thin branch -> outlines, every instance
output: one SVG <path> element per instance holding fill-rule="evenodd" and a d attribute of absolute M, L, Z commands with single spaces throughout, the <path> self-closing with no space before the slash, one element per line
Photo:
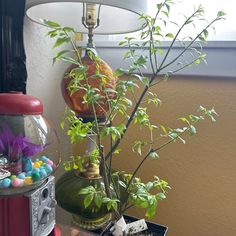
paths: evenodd
<path fill-rule="evenodd" d="M 197 9 L 191 16 L 186 19 L 186 20 L 179 29 L 176 34 L 174 38 L 171 43 L 171 44 L 168 49 L 161 63 L 159 68 L 160 68 L 161 71 L 162 69 L 162 67 L 168 56 L 170 52 L 173 47 L 174 43 L 176 42 L 177 38 L 182 30 L 186 25 L 186 24 L 198 11 Z"/>
<path fill-rule="evenodd" d="M 218 20 L 218 17 L 216 18 L 210 23 L 196 36 L 188 45 L 177 57 L 170 62 L 164 66 L 159 69 L 162 70 L 166 68 L 167 67 L 172 64 L 182 56 L 193 44 L 205 30 L 209 28 L 214 22 Z"/>

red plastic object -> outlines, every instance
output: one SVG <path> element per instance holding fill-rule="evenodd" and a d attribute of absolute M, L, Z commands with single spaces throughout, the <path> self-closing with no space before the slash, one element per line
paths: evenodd
<path fill-rule="evenodd" d="M 1 114 L 8 115 L 41 115 L 43 112 L 43 106 L 41 101 L 34 97 L 33 96 L 25 95 L 20 92 L 12 92 L 10 93 L 0 93 L 0 116 Z"/>
<path fill-rule="evenodd" d="M 11 197 L 0 197 L 0 236 L 30 236 L 30 228 L 29 209 L 29 199 L 25 197 L 21 196 L 13 196 Z"/>
<path fill-rule="evenodd" d="M 50 236 L 62 236 L 61 231 L 61 229 L 57 226 L 55 226 L 55 228 L 53 230 L 49 235 Z"/>

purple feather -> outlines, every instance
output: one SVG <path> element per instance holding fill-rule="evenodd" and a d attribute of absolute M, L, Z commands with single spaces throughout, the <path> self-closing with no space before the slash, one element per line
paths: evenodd
<path fill-rule="evenodd" d="M 44 150 L 45 146 L 46 145 L 40 145 L 29 142 L 29 138 L 22 135 L 21 134 L 16 136 L 13 133 L 10 128 L 6 127 L 0 134 L 0 153 L 8 157 L 11 161 L 15 161 L 19 160 L 22 156 L 27 157 L 31 157 Z"/>

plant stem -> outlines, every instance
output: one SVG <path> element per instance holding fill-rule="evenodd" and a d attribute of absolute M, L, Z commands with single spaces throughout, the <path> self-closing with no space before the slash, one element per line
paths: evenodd
<path fill-rule="evenodd" d="M 82 64 L 81 55 L 81 54 L 77 48 L 74 41 L 72 39 L 64 29 L 63 30 L 63 31 L 70 40 L 72 46 L 76 53 L 78 59 L 80 63 L 81 64 Z"/>

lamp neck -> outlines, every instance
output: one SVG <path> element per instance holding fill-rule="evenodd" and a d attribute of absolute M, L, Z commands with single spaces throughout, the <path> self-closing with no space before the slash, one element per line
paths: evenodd
<path fill-rule="evenodd" d="M 93 42 L 93 35 L 94 37 L 93 31 L 93 27 L 89 27 L 88 30 L 88 40 L 87 47 L 90 48 L 95 48 L 95 46 Z"/>
<path fill-rule="evenodd" d="M 97 5 L 92 3 L 84 3 L 83 6 L 83 13 L 82 22 L 86 29 L 87 27 L 88 31 L 88 42 L 87 47 L 92 48 L 94 48 L 95 47 L 93 41 L 93 30 L 99 26 L 100 22 L 99 15 L 100 17 L 100 9 L 101 5 L 100 4 L 97 8 Z"/>

